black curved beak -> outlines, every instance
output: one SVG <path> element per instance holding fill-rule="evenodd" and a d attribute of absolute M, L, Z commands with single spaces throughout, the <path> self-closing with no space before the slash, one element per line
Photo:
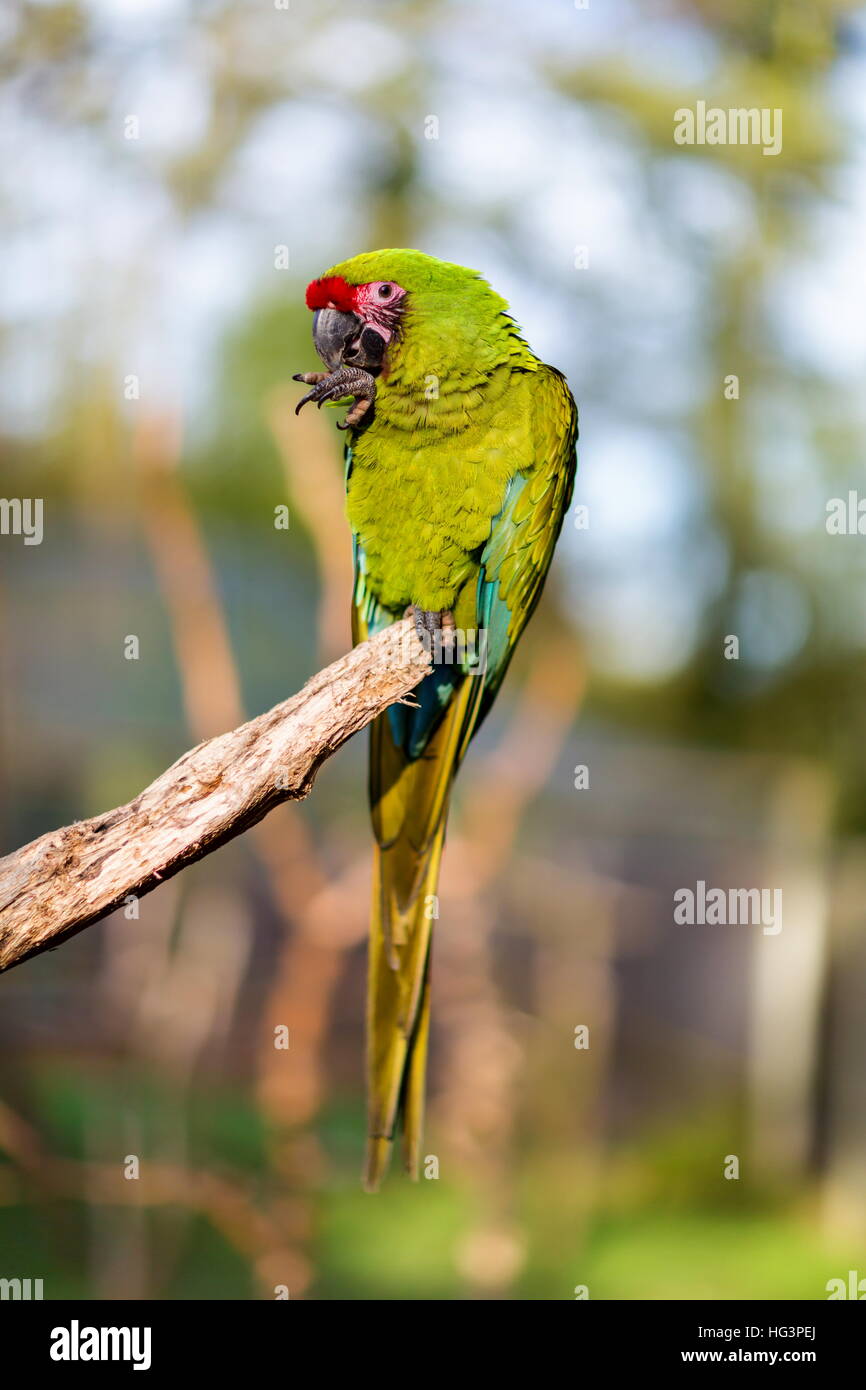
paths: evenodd
<path fill-rule="evenodd" d="M 329 370 L 333 372 L 346 365 L 358 367 L 374 374 L 381 368 L 385 344 L 381 336 L 372 329 L 364 326 L 363 321 L 355 314 L 330 308 L 315 311 L 313 318 L 313 338 L 316 351 Z"/>
<path fill-rule="evenodd" d="M 359 335 L 362 325 L 361 321 L 355 314 L 343 312 L 332 308 L 326 308 L 315 311 L 313 319 L 313 340 L 317 353 L 328 368 L 333 372 L 343 365 L 345 349 Z"/>

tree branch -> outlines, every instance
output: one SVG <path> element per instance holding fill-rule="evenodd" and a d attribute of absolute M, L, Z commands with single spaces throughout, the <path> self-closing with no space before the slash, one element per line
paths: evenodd
<path fill-rule="evenodd" d="M 306 796 L 322 763 L 340 746 L 395 701 L 406 697 L 430 669 L 430 658 L 418 638 L 411 618 L 403 620 L 356 648 L 311 679 L 298 694 L 238 728 L 193 747 L 130 803 L 107 813 L 49 833 L 0 860 L 0 972 L 58 944 L 119 907 L 131 894 L 139 898 L 179 871 L 249 828 L 281 802 Z"/>

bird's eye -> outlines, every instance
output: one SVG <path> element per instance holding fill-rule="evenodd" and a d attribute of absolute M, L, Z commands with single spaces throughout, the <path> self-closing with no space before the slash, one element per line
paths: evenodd
<path fill-rule="evenodd" d="M 390 297 L 392 290 L 392 286 L 388 284 L 384 284 L 379 287 L 379 294 L 381 298 L 385 298 Z"/>

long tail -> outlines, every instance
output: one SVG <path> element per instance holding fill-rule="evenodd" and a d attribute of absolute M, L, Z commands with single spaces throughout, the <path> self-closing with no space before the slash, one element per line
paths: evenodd
<path fill-rule="evenodd" d="M 402 1128 L 404 1163 L 411 1176 L 417 1178 L 420 1168 L 430 1004 L 430 954 L 433 922 L 438 915 L 436 894 L 451 784 L 465 744 L 481 682 L 466 679 L 455 692 L 445 714 L 420 757 L 410 760 L 394 746 L 385 714 L 374 729 L 371 750 L 374 826 L 376 834 L 369 958 L 367 1031 L 368 1136 L 365 1187 L 375 1191 L 386 1171 L 396 1130 Z"/>

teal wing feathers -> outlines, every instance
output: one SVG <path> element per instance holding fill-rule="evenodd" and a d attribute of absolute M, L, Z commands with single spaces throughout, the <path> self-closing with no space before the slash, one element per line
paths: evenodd
<path fill-rule="evenodd" d="M 563 376 L 554 369 L 545 367 L 540 374 L 544 379 L 533 390 L 538 416 L 538 453 L 530 469 L 513 475 L 502 508 L 492 523 L 490 534 L 481 554 L 475 601 L 478 626 L 485 634 L 485 663 L 484 690 L 473 733 L 489 710 L 505 674 L 517 642 L 540 597 L 559 533 L 571 500 L 576 469 L 577 409 Z"/>

